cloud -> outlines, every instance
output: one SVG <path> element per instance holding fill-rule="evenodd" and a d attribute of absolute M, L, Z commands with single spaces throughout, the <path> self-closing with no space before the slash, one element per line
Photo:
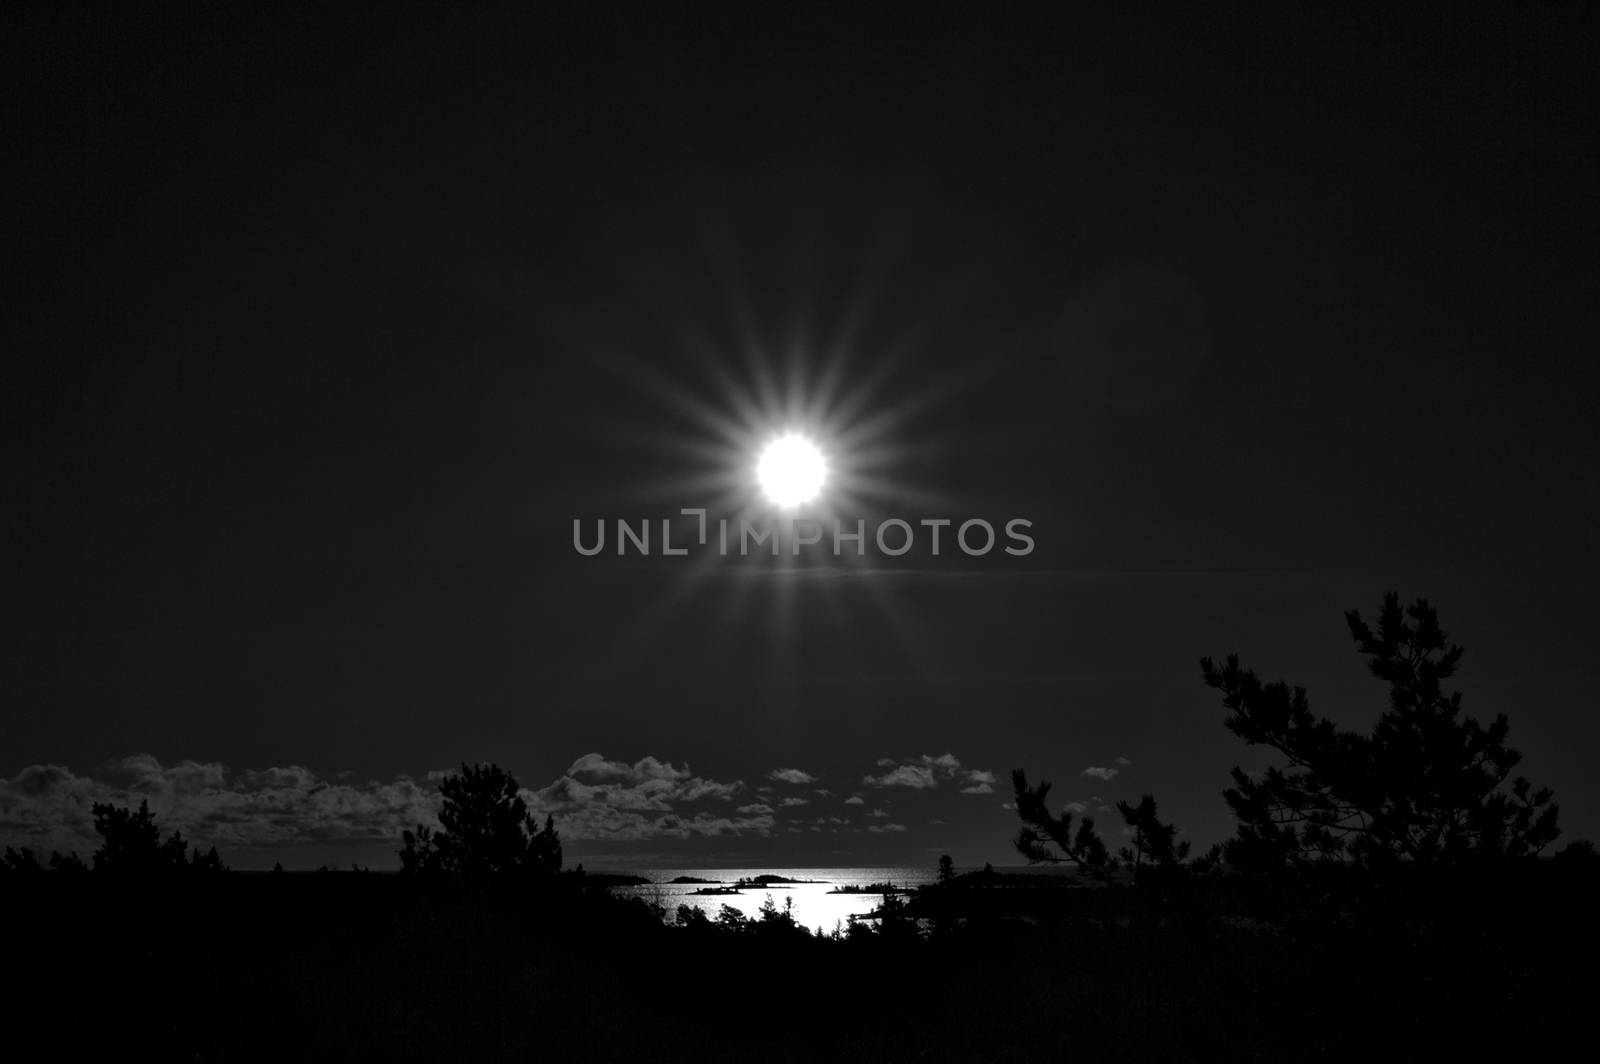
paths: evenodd
<path fill-rule="evenodd" d="M 897 823 L 889 823 L 881 825 L 872 825 L 868 827 L 868 831 L 872 833 L 903 832 L 908 830 L 905 825 Z"/>
<path fill-rule="evenodd" d="M 723 782 L 695 775 L 686 762 L 681 768 L 649 756 L 631 765 L 606 759 L 601 754 L 587 754 L 573 762 L 564 775 L 535 791 L 523 792 L 537 816 L 552 815 L 563 838 L 578 840 L 627 840 L 666 837 L 767 835 L 775 824 L 772 805 L 760 801 L 735 809 L 735 816 L 687 807 L 710 801 L 728 801 L 745 788 L 742 781 Z"/>
<path fill-rule="evenodd" d="M 779 804 L 782 808 L 796 807 L 810 804 L 810 800 L 806 798 L 796 797 L 786 797 L 781 800 Z"/>
<path fill-rule="evenodd" d="M 796 768 L 778 768 L 768 773 L 767 778 L 780 782 L 799 785 L 813 783 L 818 778 L 812 774 Z"/>
<path fill-rule="evenodd" d="M 1115 764 L 1126 767 L 1132 764 L 1131 760 L 1123 756 L 1119 756 L 1114 759 Z"/>
<path fill-rule="evenodd" d="M 1080 814 L 1086 811 L 1087 807 L 1083 802 L 1068 802 L 1064 807 L 1065 810 L 1076 814 Z"/>
<path fill-rule="evenodd" d="M 994 792 L 995 776 L 993 772 L 981 770 L 967 770 L 966 775 L 967 785 L 961 788 L 960 793 L 967 794 L 990 794 Z"/>
<path fill-rule="evenodd" d="M 859 795 L 852 795 L 851 797 L 844 800 L 843 804 L 848 805 L 860 805 L 864 804 L 864 798 Z"/>
<path fill-rule="evenodd" d="M 873 808 L 867 815 L 873 818 L 886 818 L 889 814 L 884 810 L 880 808 Z"/>
<path fill-rule="evenodd" d="M 742 782 L 724 783 L 695 776 L 686 764 L 680 768 L 648 756 L 632 765 L 606 759 L 598 754 L 588 754 L 574 761 L 565 774 L 543 788 L 525 795 L 540 814 L 551 813 L 560 818 L 576 809 L 599 806 L 624 812 L 653 813 L 672 813 L 678 804 L 695 802 L 705 799 L 730 800 L 743 786 Z M 591 836 L 568 832 L 569 837 L 586 838 Z"/>
<path fill-rule="evenodd" d="M 686 763 L 682 770 L 648 755 L 631 766 L 623 762 L 609 760 L 599 753 L 591 753 L 578 758 L 568 769 L 566 775 L 574 777 L 582 775 L 598 781 L 623 781 L 634 784 L 651 781 L 663 781 L 670 782 L 690 778 L 691 774 Z"/>
<path fill-rule="evenodd" d="M 1107 781 L 1114 779 L 1120 772 L 1119 768 L 1090 766 L 1084 769 L 1082 775 L 1086 777 Z"/>
<path fill-rule="evenodd" d="M 895 767 L 877 777 L 869 775 L 863 778 L 863 782 L 877 787 L 905 787 L 918 790 L 932 788 L 937 785 L 933 770 L 927 766 L 904 764 Z"/>
<path fill-rule="evenodd" d="M 964 769 L 959 759 L 949 753 L 936 756 L 924 754 L 915 759 L 897 762 L 889 758 L 879 758 L 875 764 L 884 771 L 876 775 L 869 774 L 862 779 L 865 784 L 878 787 L 903 787 L 916 790 L 931 789 L 946 781 L 957 781 L 963 784 L 961 793 L 980 794 L 993 793 L 995 778 L 994 773 L 984 770 Z"/>
<path fill-rule="evenodd" d="M 218 847 L 226 859 L 231 849 L 343 842 L 392 842 L 398 848 L 401 832 L 419 824 L 436 825 L 440 799 L 436 783 L 447 771 L 433 771 L 425 781 L 402 774 L 388 781 L 360 780 L 346 773 L 330 778 L 298 765 L 236 770 L 219 763 L 185 760 L 168 765 L 143 752 L 110 762 L 83 776 L 59 765 L 27 765 L 13 779 L 0 778 L 0 841 L 45 849 L 92 852 L 100 843 L 93 829 L 92 805 L 102 802 L 134 808 L 146 800 L 164 832 L 178 831 L 195 844 Z M 575 760 L 561 776 L 537 790 L 523 789 L 521 795 L 538 818 L 553 814 L 563 839 L 610 839 L 767 834 L 775 824 L 771 806 L 758 802 L 730 813 L 716 811 L 744 788 L 742 781 L 724 782 L 695 775 L 689 767 L 647 756 L 629 765 L 592 752 Z"/>
<path fill-rule="evenodd" d="M 302 765 L 235 771 L 220 763 L 185 760 L 167 766 L 152 755 L 140 753 L 107 763 L 85 776 L 59 765 L 27 765 L 12 779 L 0 778 L 0 835 L 9 843 L 66 851 L 93 852 L 101 841 L 93 829 L 92 805 L 100 802 L 133 808 L 146 801 L 164 832 L 178 831 L 194 843 L 226 849 L 317 842 L 397 840 L 403 829 L 434 820 L 438 797 L 435 788 L 404 775 L 387 782 L 349 782 L 324 779 Z"/>

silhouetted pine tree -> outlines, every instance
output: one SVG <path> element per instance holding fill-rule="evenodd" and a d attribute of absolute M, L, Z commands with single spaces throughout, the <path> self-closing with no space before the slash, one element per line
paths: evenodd
<path fill-rule="evenodd" d="M 20 851 L 8 845 L 5 848 L 3 861 L 0 861 L 0 873 L 11 874 L 26 874 L 42 871 L 37 854 L 30 847 L 23 847 Z"/>
<path fill-rule="evenodd" d="M 49 862 L 49 866 L 53 871 L 73 873 L 85 873 L 89 872 L 89 867 L 76 852 L 64 855 L 53 850 Z"/>
<path fill-rule="evenodd" d="M 1201 660 L 1205 683 L 1222 692 L 1228 728 L 1248 743 L 1276 749 L 1287 761 L 1255 778 L 1236 766 L 1225 797 L 1239 822 L 1238 835 L 1226 845 L 1228 862 L 1244 867 L 1330 859 L 1380 865 L 1400 860 L 1428 863 L 1536 855 L 1558 837 L 1557 808 L 1548 789 L 1533 790 L 1527 778 L 1510 776 L 1521 755 L 1507 746 L 1508 723 L 1501 714 L 1486 728 L 1461 713 L 1461 695 L 1441 687 L 1459 666 L 1463 649 L 1448 641 L 1426 599 L 1402 608 L 1395 592 L 1386 595 L 1375 631 L 1352 610 L 1346 615 L 1351 634 L 1374 675 L 1390 685 L 1389 705 L 1369 735 L 1343 729 L 1311 713 L 1304 688 L 1263 683 L 1231 654 L 1219 669 L 1209 657 Z"/>
<path fill-rule="evenodd" d="M 102 837 L 101 846 L 93 856 L 94 871 L 121 875 L 145 875 L 182 870 L 219 872 L 227 871 L 214 847 L 203 856 L 196 847 L 191 857 L 189 846 L 177 831 L 164 841 L 147 801 L 142 801 L 137 811 L 107 803 L 94 803 L 92 809 L 95 829 Z"/>
<path fill-rule="evenodd" d="M 460 771 L 441 780 L 439 786 L 443 801 L 439 816 L 441 828 L 434 832 L 424 826 L 403 833 L 402 870 L 413 873 L 446 871 L 472 878 L 513 873 L 549 877 L 560 871 L 562 860 L 561 845 L 551 817 L 547 816 L 542 829 L 529 811 L 516 779 L 496 765 L 463 766 Z"/>
<path fill-rule="evenodd" d="M 1152 794 L 1144 794 L 1137 806 L 1118 800 L 1116 807 L 1126 826 L 1131 830 L 1130 845 L 1120 848 L 1119 857 L 1124 864 L 1131 865 L 1136 882 L 1143 868 L 1150 867 L 1166 871 L 1178 868 L 1188 856 L 1191 846 L 1190 842 L 1177 840 L 1178 828 L 1159 819 L 1156 802 Z"/>
<path fill-rule="evenodd" d="M 1023 824 L 1014 842 L 1018 851 L 1030 861 L 1057 863 L 1071 862 L 1084 874 L 1107 880 L 1117 864 L 1096 831 L 1093 818 L 1083 816 L 1074 828 L 1074 813 L 1066 810 L 1054 815 L 1049 811 L 1047 801 L 1052 783 L 1045 781 L 1031 788 L 1022 769 L 1012 771 L 1016 811 Z"/>
<path fill-rule="evenodd" d="M 436 873 L 443 870 L 442 858 L 434 841 L 434 833 L 428 827 L 419 824 L 415 831 L 407 830 L 402 832 L 403 847 L 399 852 L 402 873 L 412 875 Z"/>

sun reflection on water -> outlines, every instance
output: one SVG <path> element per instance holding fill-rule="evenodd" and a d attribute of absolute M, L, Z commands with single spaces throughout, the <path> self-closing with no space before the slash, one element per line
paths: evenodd
<path fill-rule="evenodd" d="M 681 903 L 700 908 L 713 920 L 725 904 L 736 909 L 748 918 L 759 919 L 760 909 L 769 896 L 781 912 L 787 898 L 792 898 L 795 921 L 807 929 L 830 933 L 837 927 L 847 927 L 853 916 L 866 916 L 883 901 L 880 893 L 830 893 L 843 886 L 864 887 L 885 882 L 900 886 L 915 887 L 934 882 L 935 870 L 904 866 L 861 868 L 679 868 L 657 869 L 641 873 L 655 881 L 648 885 L 612 888 L 617 895 L 661 902 L 670 921 Z M 735 894 L 695 894 L 708 886 L 729 886 L 741 879 L 751 879 L 763 875 L 775 875 L 803 882 L 746 888 Z M 713 883 L 671 883 L 678 876 L 707 880 Z"/>

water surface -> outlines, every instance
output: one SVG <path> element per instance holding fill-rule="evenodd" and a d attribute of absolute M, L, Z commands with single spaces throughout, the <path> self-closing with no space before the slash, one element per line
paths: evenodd
<path fill-rule="evenodd" d="M 887 882 L 897 886 L 914 887 L 935 881 L 935 869 L 904 866 L 858 868 L 854 867 L 794 868 L 764 867 L 738 868 L 679 868 L 657 869 L 639 873 L 656 881 L 649 885 L 612 888 L 619 896 L 640 897 L 664 905 L 670 920 L 680 903 L 698 907 L 714 920 L 725 904 L 755 919 L 768 896 L 781 910 L 787 898 L 792 899 L 795 918 L 803 926 L 828 932 L 847 926 L 852 916 L 866 915 L 880 904 L 883 897 L 878 893 L 842 894 L 829 893 L 840 886 L 865 886 Z M 714 885 L 731 886 L 735 881 L 762 875 L 776 875 L 810 882 L 746 889 L 737 894 L 695 895 L 707 884 L 674 884 L 669 881 L 680 876 L 713 881 Z"/>

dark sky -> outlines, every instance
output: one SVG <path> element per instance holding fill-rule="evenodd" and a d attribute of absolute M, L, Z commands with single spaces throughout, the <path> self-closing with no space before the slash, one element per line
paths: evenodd
<path fill-rule="evenodd" d="M 12 38 L 15 273 L 6 410 L 13 655 L 0 731 L 0 836 L 84 851 L 88 801 L 140 797 L 239 864 L 390 863 L 397 828 L 427 813 L 429 772 L 480 759 L 502 763 L 556 813 L 572 858 L 614 862 L 1011 863 L 1008 772 L 1020 766 L 1088 809 L 1147 791 L 1202 845 L 1230 832 L 1220 792 L 1231 764 L 1261 762 L 1228 733 L 1197 659 L 1236 651 L 1266 675 L 1307 685 L 1316 710 L 1365 727 L 1385 704 L 1344 630 L 1343 610 L 1375 611 L 1385 589 L 1432 600 L 1467 655 L 1459 680 L 1471 715 L 1508 714 L 1525 773 L 1556 790 L 1568 837 L 1596 835 L 1594 470 L 1597 463 L 1595 17 L 1577 6 L 1171 12 L 1105 24 L 1073 12 L 1039 23 L 958 10 L 868 24 L 808 11 L 641 22 L 516 7 L 505 16 L 275 5 L 257 12 L 37 10 Z M 877 476 L 871 515 L 1032 520 L 1035 554 L 792 570 L 574 552 L 572 520 L 663 518 L 712 498 L 688 488 L 738 393 L 801 393 L 835 367 L 833 410 L 870 429 Z"/>

